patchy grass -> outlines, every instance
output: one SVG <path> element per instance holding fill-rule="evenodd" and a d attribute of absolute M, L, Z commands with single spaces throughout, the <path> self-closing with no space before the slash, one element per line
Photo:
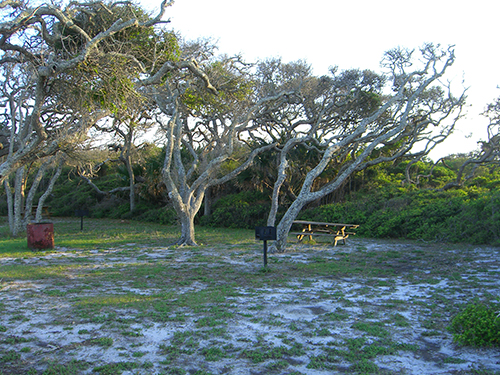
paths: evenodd
<path fill-rule="evenodd" d="M 56 250 L 44 252 L 32 252 L 26 249 L 25 239 L 0 238 L 0 374 L 214 374 L 240 372 L 249 373 L 291 374 L 370 373 L 392 374 L 419 373 L 495 374 L 499 372 L 495 348 L 479 349 L 458 345 L 449 330 L 452 320 L 471 302 L 497 306 L 500 263 L 497 249 L 390 241 L 375 241 L 357 238 L 335 248 L 319 241 L 314 244 L 291 244 L 287 254 L 269 254 L 269 267 L 262 268 L 262 244 L 255 241 L 253 231 L 197 228 L 199 247 L 173 247 L 179 228 L 115 220 L 86 220 L 81 233 L 78 219 L 58 219 L 55 224 Z"/>
<path fill-rule="evenodd" d="M 180 234 L 179 228 L 151 223 L 106 219 L 84 219 L 84 230 L 80 231 L 80 219 L 74 218 L 59 218 L 54 221 L 54 235 L 56 246 L 71 249 L 98 249 L 113 248 L 132 243 L 138 246 L 142 245 L 155 246 L 166 246 L 175 242 Z M 210 228 L 199 228 L 196 233 L 198 242 L 203 245 L 218 244 L 233 245 L 254 243 L 253 237 L 248 235 L 251 231 L 245 230 L 221 228 L 214 230 Z M 25 237 L 11 238 L 8 234 L 7 223 L 4 219 L 0 230 L 0 257 L 24 257 L 37 256 L 33 252 L 27 249 Z"/>

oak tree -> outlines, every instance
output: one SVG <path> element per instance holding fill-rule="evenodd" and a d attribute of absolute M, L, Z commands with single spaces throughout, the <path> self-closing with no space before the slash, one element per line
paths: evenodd
<path fill-rule="evenodd" d="M 154 97 L 162 113 L 157 116 L 165 135 L 166 143 L 166 151 L 162 174 L 171 200 L 181 222 L 181 236 L 178 245 L 196 245 L 194 229 L 194 219 L 203 202 L 206 191 L 211 187 L 225 183 L 249 167 L 253 162 L 256 156 L 274 147 L 275 143 L 260 143 L 257 136 L 264 131 L 256 119 L 282 106 L 287 99 L 284 92 L 262 97 L 257 95 L 250 67 L 240 61 L 238 57 L 231 58 L 226 56 L 215 58 L 204 52 L 207 60 L 198 59 L 206 76 L 205 80 L 197 80 L 186 74 L 174 74 L 160 86 L 157 86 Z"/>
<path fill-rule="evenodd" d="M 387 72 L 378 76 L 370 72 L 349 71 L 338 74 L 334 71 L 330 77 L 315 78 L 303 71 L 292 80 L 281 80 L 283 73 L 275 74 L 269 86 L 287 86 L 293 83 L 296 87 L 296 101 L 292 112 L 286 112 L 280 117 L 268 118 L 269 128 L 279 129 L 286 134 L 286 139 L 279 146 L 280 152 L 277 175 L 272 198 L 272 206 L 267 225 L 275 225 L 279 194 L 281 188 L 289 173 L 288 163 L 290 151 L 297 147 L 304 147 L 321 153 L 321 158 L 306 174 L 298 193 L 277 225 L 278 240 L 274 244 L 278 251 L 285 251 L 288 233 L 294 220 L 305 205 L 319 199 L 341 187 L 348 177 L 354 173 L 380 163 L 406 159 L 418 160 L 424 157 L 450 134 L 460 116 L 465 97 L 463 91 L 456 97 L 451 92 L 449 85 L 442 83 L 441 79 L 455 60 L 453 48 L 443 50 L 433 45 L 426 45 L 417 51 L 395 49 L 386 53 L 382 64 Z M 316 183 L 329 168 L 334 174 L 321 184 Z"/>
<path fill-rule="evenodd" d="M 39 3 L 8 1 L 0 2 L 1 16 L 3 20 L 0 24 L 0 63 L 2 78 L 7 81 L 22 80 L 22 86 L 9 94 L 21 98 L 24 113 L 23 117 L 12 118 L 2 127 L 10 130 L 2 132 L 3 158 L 0 164 L 0 183 L 18 168 L 41 156 L 54 155 L 65 142 L 70 142 L 75 135 L 85 133 L 89 127 L 125 104 L 129 99 L 140 95 L 135 88 L 143 76 L 157 75 L 160 69 L 169 70 L 163 64 L 172 60 L 171 55 L 163 52 L 169 49 L 170 35 L 156 33 L 154 27 L 161 23 L 165 8 L 171 4 L 164 0 L 157 16 L 149 16 L 139 8 L 127 2 L 106 3 L 102 2 L 81 3 L 71 2 L 65 6 L 59 6 L 52 3 Z"/>

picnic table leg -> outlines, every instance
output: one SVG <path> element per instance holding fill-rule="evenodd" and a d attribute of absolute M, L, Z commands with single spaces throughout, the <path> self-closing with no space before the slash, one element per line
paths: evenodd
<path fill-rule="evenodd" d="M 307 235 L 308 235 L 310 241 L 312 241 L 312 234 L 306 234 L 312 232 L 312 229 L 310 224 L 308 224 L 306 228 L 305 226 L 302 230 L 303 233 L 306 233 L 302 235 L 297 235 L 298 241 L 302 241 L 303 238 Z"/>

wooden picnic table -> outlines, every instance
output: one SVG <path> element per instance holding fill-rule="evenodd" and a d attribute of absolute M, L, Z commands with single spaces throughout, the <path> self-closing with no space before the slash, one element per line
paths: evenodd
<path fill-rule="evenodd" d="M 351 235 L 357 234 L 353 232 L 346 232 L 346 229 L 355 229 L 360 226 L 356 224 L 332 223 L 297 220 L 292 223 L 297 224 L 302 226 L 302 232 L 293 232 L 289 234 L 296 235 L 299 242 L 305 237 L 308 236 L 311 241 L 313 236 L 328 236 L 333 237 L 334 242 L 334 246 L 336 246 L 338 241 L 342 240 L 344 245 L 346 243 L 346 239 Z"/>
<path fill-rule="evenodd" d="M 49 206 L 42 206 L 42 217 L 49 218 L 51 217 L 51 213 L 49 210 Z M 36 216 L 36 212 L 39 206 L 35 205 L 33 207 L 32 205 L 31 216 L 34 217 Z"/>

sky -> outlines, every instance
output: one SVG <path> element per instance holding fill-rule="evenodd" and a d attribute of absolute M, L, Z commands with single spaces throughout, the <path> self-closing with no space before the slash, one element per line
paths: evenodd
<path fill-rule="evenodd" d="M 488 104 L 500 96 L 500 52 L 498 46 L 498 15 L 500 11 L 500 0 L 421 0 L 417 1 L 399 0 L 252 0 L 177 0 L 166 12 L 165 19 L 170 19 L 169 27 L 179 32 L 185 39 L 212 38 L 219 47 L 219 53 L 240 54 L 249 62 L 279 56 L 285 62 L 301 59 L 308 62 L 316 75 L 327 74 L 330 66 L 338 66 L 341 70 L 353 68 L 369 69 L 380 72 L 380 62 L 385 51 L 396 47 L 417 48 L 428 42 L 444 46 L 455 45 L 456 62 L 447 76 L 458 96 L 463 87 L 468 88 L 468 105 L 466 118 L 460 121 L 454 134 L 430 156 L 434 159 L 451 154 L 476 150 L 478 141 L 487 137 L 486 128 L 488 121 L 480 115 Z M 149 10 L 159 9 L 160 0 L 142 0 L 142 4 Z"/>

